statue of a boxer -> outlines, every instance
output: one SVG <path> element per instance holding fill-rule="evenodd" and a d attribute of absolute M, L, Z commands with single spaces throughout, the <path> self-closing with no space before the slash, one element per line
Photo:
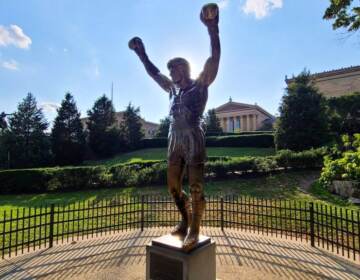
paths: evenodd
<path fill-rule="evenodd" d="M 147 72 L 169 95 L 170 101 L 170 125 L 168 147 L 168 166 L 167 177 L 169 190 L 181 214 L 182 220 L 173 230 L 172 234 L 184 237 L 183 250 L 190 251 L 198 241 L 200 224 L 205 207 L 204 188 L 204 162 L 206 157 L 204 133 L 201 123 L 208 96 L 208 87 L 214 80 L 217 74 L 220 57 L 220 45 L 218 25 L 219 17 L 217 4 L 207 4 L 202 9 L 200 16 L 201 21 L 206 25 L 210 36 L 211 46 L 211 55 L 207 60 L 202 72 L 196 80 L 190 79 L 190 64 L 183 58 L 172 58 L 167 65 L 170 72 L 171 80 L 160 72 L 156 66 L 150 61 L 140 38 L 135 37 L 129 41 L 129 46 L 138 56 L 144 65 Z M 182 180 L 187 167 L 190 188 L 192 207 L 191 211 L 187 194 L 182 189 Z"/>

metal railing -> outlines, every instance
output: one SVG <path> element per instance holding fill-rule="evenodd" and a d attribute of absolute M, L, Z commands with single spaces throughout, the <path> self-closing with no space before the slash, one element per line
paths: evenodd
<path fill-rule="evenodd" d="M 175 205 L 170 197 L 150 196 L 117 196 L 110 199 L 87 201 L 66 205 L 51 204 L 47 206 L 31 208 L 19 208 L 15 210 L 4 211 L 0 217 L 0 253 L 2 258 L 9 257 L 33 250 L 52 246 L 56 244 L 123 231 L 138 229 L 143 230 L 149 227 L 173 226 L 179 221 L 180 217 Z M 321 247 L 330 251 L 355 260 L 360 260 L 360 223 L 359 212 L 318 203 L 296 201 L 257 199 L 248 197 L 228 196 L 226 197 L 208 197 L 206 209 L 202 222 L 202 226 L 219 227 L 223 230 L 228 228 L 241 230 L 259 234 L 269 235 L 309 242 L 311 246 Z"/>

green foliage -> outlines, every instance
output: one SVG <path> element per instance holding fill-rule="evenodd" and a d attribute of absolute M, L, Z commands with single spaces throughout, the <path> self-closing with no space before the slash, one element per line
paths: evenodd
<path fill-rule="evenodd" d="M 274 138 L 273 134 L 251 134 L 249 135 L 245 135 L 223 136 L 212 136 L 206 137 L 206 146 L 209 147 L 274 147 Z"/>
<path fill-rule="evenodd" d="M 324 166 L 321 173 L 320 182 L 325 186 L 330 186 L 334 180 L 358 181 L 360 185 L 360 134 L 354 134 L 352 138 L 347 135 L 342 136 L 342 147 L 337 146 L 333 149 L 335 150 L 332 154 L 325 157 Z"/>
<path fill-rule="evenodd" d="M 142 131 L 142 127 L 140 113 L 140 107 L 136 108 L 130 104 L 127 107 L 124 113 L 122 123 L 121 121 L 120 129 L 127 145 L 128 149 L 133 150 L 140 147 L 140 142 L 141 140 L 144 136 L 144 132 Z"/>
<path fill-rule="evenodd" d="M 276 122 L 275 137 L 275 144 L 277 149 L 288 149 L 296 151 L 300 151 L 312 148 L 316 148 L 322 146 L 329 141 L 328 121 L 326 113 L 325 99 L 320 95 L 315 87 L 311 83 L 309 72 L 303 71 L 299 76 L 295 77 L 293 82 L 286 87 L 286 94 L 282 97 L 282 101 L 279 109 L 280 115 Z"/>
<path fill-rule="evenodd" d="M 113 105 L 111 101 L 104 95 L 96 100 L 92 109 L 88 111 L 88 119 L 87 126 L 89 133 L 89 145 L 92 150 L 98 158 L 108 157 L 113 155 L 118 152 L 123 143 L 122 138 L 120 132 L 116 127 L 115 120 L 115 113 Z"/>
<path fill-rule="evenodd" d="M 3 113 L 0 113 L 0 132 L 6 129 L 7 127 L 6 116 L 5 112 L 1 112 Z"/>
<path fill-rule="evenodd" d="M 270 118 L 269 118 L 267 119 L 266 119 L 262 122 L 260 127 L 259 127 L 258 131 L 264 131 L 268 132 L 269 131 L 273 131 L 274 129 L 274 120 Z"/>
<path fill-rule="evenodd" d="M 282 150 L 278 151 L 275 157 L 277 164 L 282 167 L 286 168 L 295 168 L 299 169 L 308 168 L 321 168 L 323 165 L 323 158 L 328 152 L 326 148 L 319 148 L 317 149 L 312 149 L 299 152 L 295 152 L 288 150 Z"/>
<path fill-rule="evenodd" d="M 329 109 L 330 121 L 331 131 L 338 135 L 343 134 L 347 134 L 351 135 L 360 131 L 360 92 L 356 92 L 352 94 L 339 97 L 333 97 L 328 99 L 327 101 Z"/>
<path fill-rule="evenodd" d="M 169 117 L 165 117 L 165 118 L 160 120 L 160 124 L 157 132 L 156 133 L 156 137 L 161 138 L 165 137 L 167 138 L 169 131 L 170 123 L 170 119 Z"/>
<path fill-rule="evenodd" d="M 77 108 L 74 98 L 70 93 L 66 93 L 65 98 L 62 102 L 61 107 L 57 110 L 58 115 L 55 119 L 51 134 L 52 149 L 54 156 L 55 164 L 64 165 L 80 164 L 82 162 L 85 153 L 86 145 L 85 135 L 82 124 L 80 120 L 80 113 Z"/>
<path fill-rule="evenodd" d="M 221 123 L 220 125 L 220 120 L 217 118 L 215 109 L 209 109 L 205 117 L 206 134 L 209 135 L 220 135 L 222 132 Z"/>
<path fill-rule="evenodd" d="M 50 162 L 50 142 L 48 137 L 45 132 L 48 126 L 48 124 L 44 117 L 42 110 L 37 107 L 37 103 L 35 97 L 30 93 L 28 93 L 21 103 L 19 103 L 17 110 L 13 115 L 9 117 L 9 129 L 5 144 L 6 148 L 10 154 L 12 167 L 21 168 L 36 167 L 45 165 Z"/>
<path fill-rule="evenodd" d="M 0 171 L 0 180 L 1 184 L 0 193 L 4 194 L 9 193 L 21 193 L 55 191 L 66 191 L 76 189 L 94 189 L 106 187 L 132 187 L 149 185 L 154 184 L 164 184 L 166 180 L 167 163 L 164 159 L 163 161 L 135 161 L 123 164 L 117 164 L 109 167 L 103 166 L 75 167 L 32 169 L 8 170 Z M 319 166 L 325 152 L 324 148 L 298 153 L 287 151 L 278 156 L 258 157 L 214 157 L 209 159 L 205 166 L 206 177 L 212 177 L 223 178 L 228 176 L 249 173 L 254 174 L 275 171 L 285 168 L 301 169 L 308 168 L 315 168 Z"/>
<path fill-rule="evenodd" d="M 353 0 L 330 0 L 330 6 L 326 10 L 324 14 L 323 18 L 327 20 L 334 20 L 333 25 L 333 29 L 346 28 L 348 32 L 350 32 L 358 30 L 360 26 L 360 6 L 356 6 L 352 5 Z"/>

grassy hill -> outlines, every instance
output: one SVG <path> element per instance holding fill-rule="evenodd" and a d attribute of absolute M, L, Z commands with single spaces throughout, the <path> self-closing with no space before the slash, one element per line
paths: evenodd
<path fill-rule="evenodd" d="M 112 158 L 107 159 L 103 160 L 93 161 L 88 161 L 84 163 L 87 165 L 111 165 L 121 163 L 129 162 L 135 160 L 166 160 L 167 150 L 166 148 L 151 148 L 149 149 L 144 149 L 118 155 Z M 259 148 L 237 147 L 208 147 L 207 150 L 207 156 L 230 156 L 234 157 L 249 156 L 267 156 L 276 154 L 274 148 Z"/>

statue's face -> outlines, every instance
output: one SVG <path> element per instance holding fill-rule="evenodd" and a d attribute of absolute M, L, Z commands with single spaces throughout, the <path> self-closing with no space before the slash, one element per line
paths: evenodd
<path fill-rule="evenodd" d="M 174 67 L 170 68 L 170 76 L 172 80 L 174 83 L 178 83 L 182 81 L 185 78 L 189 78 L 189 76 L 190 76 L 186 67 L 180 64 L 181 65 L 172 66 Z"/>

